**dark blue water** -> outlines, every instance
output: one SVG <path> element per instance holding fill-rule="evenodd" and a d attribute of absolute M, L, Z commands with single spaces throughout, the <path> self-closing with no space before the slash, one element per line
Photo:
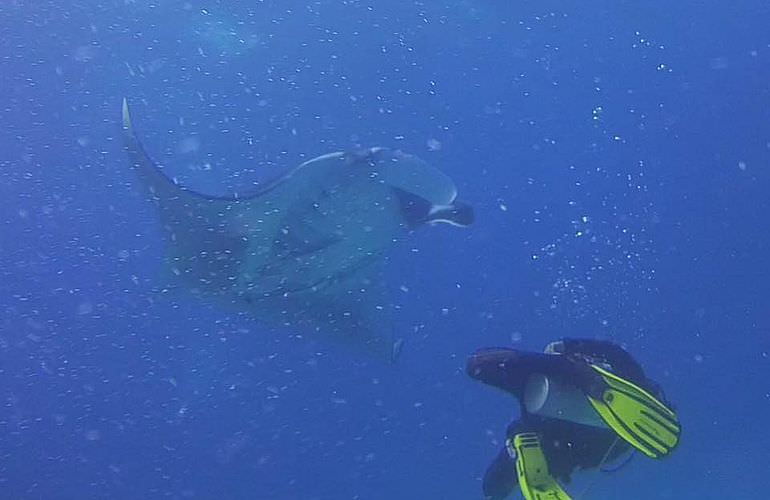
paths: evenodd
<path fill-rule="evenodd" d="M 620 341 L 644 363 L 678 407 L 685 431 L 681 446 L 670 459 L 658 463 L 639 457 L 619 473 L 577 477 L 572 493 L 591 487 L 583 498 L 765 498 L 770 435 L 763 427 L 770 417 L 770 109 L 770 7 L 764 2 L 523 2 L 476 0 L 433 2 L 337 1 L 185 2 L 28 2 L 8 0 L 0 4 L 0 223 L 0 498 L 117 498 L 479 499 L 480 478 L 517 406 L 504 395 L 470 381 L 462 371 L 466 354 L 481 346 L 511 345 L 538 350 L 559 336 L 588 336 Z M 361 145 L 395 146 L 420 155 L 455 178 L 463 198 L 476 206 L 477 223 L 470 229 L 428 228 L 394 247 L 387 264 L 393 304 L 401 307 L 394 327 L 408 342 L 394 367 L 332 342 L 305 338 L 183 293 L 158 291 L 164 248 L 158 217 L 137 186 L 120 142 L 120 103 L 127 96 L 149 150 L 188 184 L 217 194 L 248 187 L 318 154 Z"/>

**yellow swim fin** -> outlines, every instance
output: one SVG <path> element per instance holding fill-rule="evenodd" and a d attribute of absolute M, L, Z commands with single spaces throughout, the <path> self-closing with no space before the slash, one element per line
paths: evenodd
<path fill-rule="evenodd" d="M 549 473 L 547 462 L 536 433 L 522 433 L 514 436 L 513 443 L 516 454 L 516 467 L 520 488 L 525 500 L 571 500 L 569 496 Z"/>
<path fill-rule="evenodd" d="M 587 396 L 591 404 L 607 425 L 632 446 L 652 458 L 660 458 L 669 454 L 678 444 L 681 432 L 681 428 L 677 415 L 665 405 L 645 390 L 626 380 L 596 365 L 590 365 L 601 376 L 607 387 L 602 391 L 600 399 L 591 395 Z"/>

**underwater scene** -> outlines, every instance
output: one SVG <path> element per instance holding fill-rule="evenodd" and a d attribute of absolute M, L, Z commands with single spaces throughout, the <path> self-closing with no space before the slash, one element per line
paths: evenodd
<path fill-rule="evenodd" d="M 716 1 L 295 0 L 2 0 L 0 9 L 0 499 L 162 499 L 455 500 L 765 499 L 770 482 L 770 319 L 770 3 L 757 0 Z"/>

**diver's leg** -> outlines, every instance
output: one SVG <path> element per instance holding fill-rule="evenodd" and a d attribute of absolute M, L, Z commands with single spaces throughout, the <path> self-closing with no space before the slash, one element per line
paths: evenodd
<path fill-rule="evenodd" d="M 531 423 L 517 419 L 511 422 L 506 431 L 506 442 L 486 471 L 483 480 L 482 487 L 486 500 L 500 500 L 505 498 L 512 493 L 514 489 L 518 486 L 518 480 L 516 468 L 516 453 L 513 440 L 515 435 L 524 432 L 533 432 L 534 429 Z"/>
<path fill-rule="evenodd" d="M 527 381 L 532 373 L 538 373 L 548 376 L 561 376 L 569 378 L 573 371 L 573 363 L 564 356 L 523 351 L 509 348 L 485 348 L 477 351 L 468 358 L 466 366 L 466 373 L 472 378 L 506 391 L 518 398 L 522 398 Z"/>
<path fill-rule="evenodd" d="M 516 472 L 515 457 L 512 457 L 508 450 L 508 446 L 503 446 L 493 461 L 487 469 L 484 475 L 482 486 L 485 499 L 490 500 L 501 500 L 507 497 L 516 488 L 518 481 Z"/>

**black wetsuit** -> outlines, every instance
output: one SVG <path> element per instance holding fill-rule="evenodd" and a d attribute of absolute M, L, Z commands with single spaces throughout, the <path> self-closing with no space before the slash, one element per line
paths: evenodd
<path fill-rule="evenodd" d="M 522 402 L 524 390 L 530 374 L 541 374 L 559 380 L 567 381 L 586 391 L 590 390 L 596 375 L 588 363 L 609 365 L 613 373 L 636 384 L 654 394 L 662 395 L 657 385 L 646 377 L 640 365 L 622 348 L 610 342 L 586 339 L 562 339 L 562 351 L 558 354 L 535 353 L 506 348 L 483 349 L 472 355 L 467 361 L 467 372 L 473 378 L 506 391 L 519 399 L 521 416 L 507 427 L 507 439 L 523 432 L 534 432 L 538 434 L 552 476 L 566 483 L 576 468 L 595 468 L 606 462 L 610 462 L 629 450 L 630 446 L 624 441 L 616 439 L 616 434 L 609 429 L 579 424 L 565 420 L 543 417 L 528 413 Z M 515 460 L 504 446 L 486 471 L 483 482 L 483 490 L 486 498 L 496 500 L 506 498 L 518 484 L 515 467 Z"/>

